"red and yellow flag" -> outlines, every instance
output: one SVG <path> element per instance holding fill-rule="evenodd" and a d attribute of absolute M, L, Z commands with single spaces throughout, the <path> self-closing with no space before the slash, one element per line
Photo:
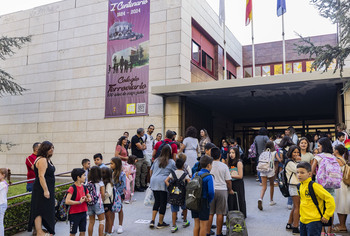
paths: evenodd
<path fill-rule="evenodd" d="M 252 19 L 252 0 L 246 0 L 246 17 L 245 24 L 246 26 L 249 25 Z"/>

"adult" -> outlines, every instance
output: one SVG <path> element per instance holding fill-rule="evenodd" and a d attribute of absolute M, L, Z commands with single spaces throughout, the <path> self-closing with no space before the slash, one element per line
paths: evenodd
<path fill-rule="evenodd" d="M 34 142 L 32 149 L 33 149 L 33 153 L 29 156 L 27 157 L 25 162 L 27 169 L 27 180 L 32 179 L 36 178 L 35 177 L 34 167 L 34 163 L 37 158 L 37 154 L 40 144 L 41 143 L 37 142 L 35 144 Z M 34 180 L 30 181 L 28 181 L 26 187 L 27 192 L 31 192 L 33 188 Z"/>
<path fill-rule="evenodd" d="M 132 155 L 134 155 L 137 157 L 136 168 L 135 188 L 135 192 L 136 191 L 142 192 L 147 188 L 145 180 L 147 173 L 147 165 L 143 152 L 146 148 L 146 146 L 142 138 L 143 137 L 145 132 L 143 128 L 139 128 L 138 130 L 137 128 L 137 134 L 132 137 L 131 142 L 131 147 Z"/>
<path fill-rule="evenodd" d="M 197 161 L 198 156 L 199 152 L 199 146 L 197 136 L 197 130 L 195 127 L 191 126 L 189 126 L 186 130 L 186 137 L 183 141 L 183 145 L 181 147 L 179 153 L 183 152 L 185 153 L 187 158 L 186 160 L 186 164 L 192 168 L 195 164 Z"/>
<path fill-rule="evenodd" d="M 153 149 L 156 144 L 158 142 L 162 140 L 162 134 L 161 133 L 157 133 L 156 137 L 153 141 Z"/>
<path fill-rule="evenodd" d="M 115 157 L 119 157 L 122 161 L 127 162 L 128 158 L 127 145 L 127 141 L 128 141 L 126 136 L 121 136 L 118 140 L 115 151 Z"/>
<path fill-rule="evenodd" d="M 257 136 L 255 137 L 254 141 L 256 149 L 256 153 L 257 155 L 255 159 L 255 164 L 256 166 L 259 160 L 259 156 L 265 149 L 266 144 L 269 140 L 270 141 L 268 136 L 268 131 L 265 127 L 261 127 L 259 131 Z M 258 172 L 258 178 L 260 183 L 262 183 L 262 181 L 260 176 L 260 172 Z"/>
<path fill-rule="evenodd" d="M 38 156 L 34 164 L 34 171 L 36 176 L 33 187 L 31 203 L 31 209 L 30 218 L 28 226 L 28 231 L 31 232 L 34 224 L 38 236 L 44 236 L 45 232 L 43 231 L 42 226 L 44 226 L 50 234 L 55 234 L 55 175 L 54 177 L 55 167 L 51 160 L 54 151 L 54 147 L 52 143 L 48 141 L 44 141 L 40 146 L 38 150 L 37 156 Z"/>
<path fill-rule="evenodd" d="M 175 162 L 176 158 L 177 150 L 177 146 L 176 144 L 173 140 L 174 134 L 175 136 L 174 131 L 168 130 L 166 132 L 166 137 L 164 140 L 157 142 L 155 146 L 154 147 L 152 156 L 153 160 L 157 158 L 157 151 L 159 154 L 158 149 L 160 148 L 162 149 L 165 145 L 166 144 L 170 144 L 171 146 L 171 150 L 172 158 Z"/>
<path fill-rule="evenodd" d="M 291 126 L 287 128 L 285 132 L 285 135 L 290 137 L 295 145 L 296 144 L 298 143 L 298 135 L 297 137 L 296 132 L 293 126 Z"/>
<path fill-rule="evenodd" d="M 148 168 L 149 170 L 152 162 L 153 145 L 153 143 L 154 137 L 153 139 L 152 133 L 153 133 L 155 128 L 154 125 L 149 125 L 146 132 L 143 137 L 143 140 L 146 145 L 146 149 L 143 151 L 145 159 L 147 163 Z"/>
<path fill-rule="evenodd" d="M 129 157 L 129 149 L 131 149 L 131 142 L 132 141 L 128 140 L 129 136 L 129 132 L 125 131 L 123 135 L 124 136 L 127 138 L 127 142 L 126 147 L 128 154 Z"/>
<path fill-rule="evenodd" d="M 348 132 L 347 134 L 346 128 L 347 128 L 346 124 L 345 124 L 341 122 L 341 123 L 336 124 L 336 130 L 337 132 L 341 132 L 345 134 L 345 140 L 349 139 Z"/>
<path fill-rule="evenodd" d="M 168 195 L 167 188 L 165 183 L 165 179 L 169 176 L 172 171 L 176 171 L 175 162 L 172 158 L 172 149 L 168 143 L 162 149 L 160 155 L 154 162 L 151 168 L 151 175 L 150 186 L 153 192 L 155 200 L 153 207 L 152 215 L 152 219 L 150 223 L 150 227 L 153 228 L 154 226 L 156 216 L 159 210 L 159 222 L 157 226 L 158 229 L 163 228 L 170 225 L 163 221 L 166 210 L 167 201 Z"/>
<path fill-rule="evenodd" d="M 201 129 L 200 132 L 200 141 L 199 143 L 201 155 L 205 155 L 205 146 L 206 144 L 211 142 L 211 140 L 206 129 Z"/>

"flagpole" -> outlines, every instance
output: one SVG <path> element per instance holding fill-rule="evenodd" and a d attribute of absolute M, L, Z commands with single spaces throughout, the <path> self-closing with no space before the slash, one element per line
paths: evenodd
<path fill-rule="evenodd" d="M 252 76 L 255 77 L 255 54 L 254 39 L 253 21 L 253 8 L 251 14 L 252 14 L 251 19 L 251 27 L 252 43 Z"/>
<path fill-rule="evenodd" d="M 224 29 L 224 80 L 227 80 L 227 66 L 226 51 L 226 30 L 225 19 L 223 23 Z"/>
<path fill-rule="evenodd" d="M 284 14 L 282 14 L 282 31 L 283 47 L 283 74 L 286 74 L 286 61 L 285 46 L 285 39 L 284 24 Z"/>

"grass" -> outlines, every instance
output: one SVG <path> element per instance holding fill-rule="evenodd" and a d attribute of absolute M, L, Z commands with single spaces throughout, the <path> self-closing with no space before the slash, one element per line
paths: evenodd
<path fill-rule="evenodd" d="M 21 184 L 12 186 L 9 186 L 9 188 L 8 195 L 6 196 L 10 197 L 21 194 L 26 193 L 26 183 Z M 56 185 L 62 184 L 62 182 L 56 182 L 55 186 Z M 14 183 L 18 181 L 14 181 L 13 183 Z"/>

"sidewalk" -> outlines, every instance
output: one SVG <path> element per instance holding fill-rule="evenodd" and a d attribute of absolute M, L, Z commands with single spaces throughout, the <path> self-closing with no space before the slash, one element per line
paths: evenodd
<path fill-rule="evenodd" d="M 259 211 L 257 207 L 257 202 L 260 192 L 260 187 L 253 177 L 245 177 L 245 189 L 247 209 L 247 217 L 246 222 L 248 229 L 249 236 L 258 236 L 262 235 L 275 236 L 288 236 L 293 234 L 285 229 L 286 223 L 287 223 L 290 211 L 287 208 L 287 199 L 282 196 L 278 187 L 275 187 L 275 195 L 274 200 L 277 204 L 274 206 L 269 206 L 269 188 L 267 189 L 263 203 L 264 211 Z M 151 217 L 152 207 L 145 207 L 143 204 L 144 193 L 136 192 L 134 198 L 137 200 L 131 204 L 124 204 L 124 220 L 123 224 L 124 232 L 122 235 L 134 236 L 138 235 L 147 236 L 151 235 L 157 236 L 171 235 L 170 228 L 160 229 L 151 229 L 148 227 L 148 223 Z M 193 221 L 190 212 L 188 218 L 191 222 L 191 225 L 187 228 L 182 228 L 181 223 L 183 222 L 178 222 L 179 230 L 174 235 L 188 236 L 192 235 L 193 225 Z M 56 225 L 56 235 L 60 236 L 69 235 L 69 225 L 64 222 L 58 222 Z M 169 208 L 167 210 L 164 221 L 170 224 L 171 222 L 171 212 Z M 16 235 L 20 236 L 32 235 L 27 232 L 23 232 Z M 94 235 L 97 235 L 97 224 L 95 222 Z M 115 225 L 118 226 L 118 218 L 116 215 Z M 336 234 L 339 235 L 350 235 L 349 233 L 345 234 Z M 347 226 L 350 230 L 350 225 L 348 222 Z M 156 219 L 156 224 L 158 221 L 158 216 Z M 337 215 L 336 218 L 336 222 L 338 222 Z"/>

